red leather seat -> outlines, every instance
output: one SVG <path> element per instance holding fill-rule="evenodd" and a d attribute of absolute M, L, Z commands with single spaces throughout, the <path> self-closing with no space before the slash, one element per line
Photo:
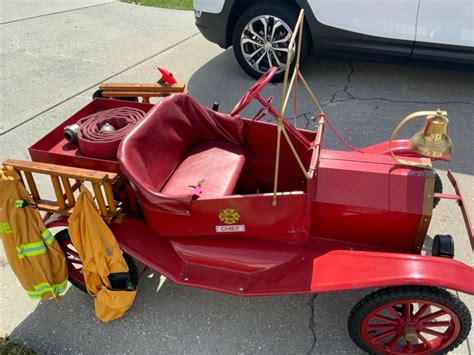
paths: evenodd
<path fill-rule="evenodd" d="M 147 210 L 186 215 L 190 214 L 192 201 L 197 197 L 194 188 L 188 186 L 196 186 L 199 181 L 203 180 L 201 197 L 223 196 L 232 194 L 245 161 L 244 124 L 240 118 L 217 112 L 202 106 L 188 95 L 176 94 L 164 99 L 150 110 L 142 121 L 122 142 L 119 148 L 118 158 L 122 172 L 130 181 L 135 189 L 141 207 Z"/>
<path fill-rule="evenodd" d="M 227 142 L 211 141 L 196 145 L 190 151 L 174 172 L 160 193 L 170 196 L 179 196 L 192 193 L 195 186 L 202 181 L 201 187 L 202 191 L 201 197 L 223 196 L 232 195 L 245 162 L 245 149 L 235 144 Z"/>

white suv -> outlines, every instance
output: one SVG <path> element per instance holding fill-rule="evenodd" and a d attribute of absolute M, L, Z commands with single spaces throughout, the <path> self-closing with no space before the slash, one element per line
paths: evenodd
<path fill-rule="evenodd" d="M 275 80 L 281 80 L 288 52 L 288 43 L 300 9 L 305 9 L 306 29 L 303 37 L 302 56 L 303 63 L 308 57 L 312 48 L 318 56 L 381 61 L 394 63 L 421 62 L 429 61 L 442 64 L 452 68 L 474 68 L 474 0 L 255 0 L 194 0 L 196 24 L 203 35 L 210 41 L 216 43 L 223 48 L 233 46 L 236 59 L 244 70 L 250 75 L 257 78 L 271 66 L 277 66 L 280 70 Z"/>

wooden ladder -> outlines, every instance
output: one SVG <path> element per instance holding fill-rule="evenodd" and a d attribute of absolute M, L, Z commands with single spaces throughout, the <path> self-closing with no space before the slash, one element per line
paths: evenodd
<path fill-rule="evenodd" d="M 39 210 L 67 216 L 71 214 L 75 205 L 75 193 L 85 182 L 89 182 L 93 188 L 93 195 L 98 205 L 101 216 L 110 223 L 114 217 L 119 213 L 114 198 L 112 186 L 113 182 L 119 177 L 114 173 L 71 167 L 20 160 L 7 159 L 2 165 L 12 167 L 18 174 L 25 188 L 30 191 L 31 196 Z M 56 201 L 45 200 L 41 198 L 33 173 L 49 176 L 54 190 Z"/>
<path fill-rule="evenodd" d="M 103 91 L 101 92 L 102 97 L 110 98 L 131 97 L 141 97 L 143 103 L 150 103 L 150 97 L 163 97 L 175 93 L 180 93 L 185 92 L 185 85 L 177 83 L 175 84 L 145 83 L 101 83 L 98 88 Z"/>

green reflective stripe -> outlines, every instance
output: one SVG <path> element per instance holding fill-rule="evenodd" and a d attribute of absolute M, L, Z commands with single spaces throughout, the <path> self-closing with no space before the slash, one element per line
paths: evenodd
<path fill-rule="evenodd" d="M 44 240 L 44 241 L 50 245 L 53 243 L 54 239 L 54 237 L 48 229 L 46 229 L 42 232 L 42 236 Z"/>
<path fill-rule="evenodd" d="M 16 248 L 18 255 L 19 259 L 23 259 L 27 256 L 30 257 L 39 255 L 44 254 L 47 250 L 45 242 L 50 245 L 54 242 L 54 237 L 47 228 L 41 234 L 44 240 L 45 241 L 33 242 L 35 243 L 22 244 Z"/>
<path fill-rule="evenodd" d="M 55 294 L 59 295 L 60 294 L 64 293 L 67 287 L 67 277 L 66 280 L 61 283 L 62 284 L 53 285 L 55 292 Z"/>
<path fill-rule="evenodd" d="M 24 203 L 25 201 L 20 199 L 15 201 L 16 208 L 22 208 L 24 207 Z"/>
<path fill-rule="evenodd" d="M 23 244 L 16 248 L 19 259 L 22 259 L 27 256 L 29 257 L 44 254 L 46 251 L 46 247 L 43 241 L 38 242 L 26 244 Z"/>
<path fill-rule="evenodd" d="M 11 226 L 10 226 L 8 222 L 1 222 L 0 225 L 0 232 L 4 234 L 11 234 L 12 232 Z"/>
<path fill-rule="evenodd" d="M 50 292 L 55 296 L 57 296 L 61 294 L 66 290 L 67 284 L 67 278 L 66 280 L 59 284 L 53 284 L 52 286 L 48 283 L 41 283 L 34 286 L 35 291 L 26 291 L 29 296 L 33 299 L 40 299 L 42 295 L 48 292 Z"/>

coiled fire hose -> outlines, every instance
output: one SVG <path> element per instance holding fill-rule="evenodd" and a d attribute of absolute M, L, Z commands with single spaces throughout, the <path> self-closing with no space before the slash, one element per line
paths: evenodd
<path fill-rule="evenodd" d="M 78 145 L 81 153 L 85 156 L 103 159 L 115 159 L 119 145 L 123 138 L 139 123 L 146 113 L 142 110 L 129 107 L 119 107 L 98 112 L 79 120 L 76 127 L 70 126 L 66 127 L 64 133 L 67 140 L 73 141 L 77 138 Z M 77 130 L 77 137 L 75 135 Z"/>

